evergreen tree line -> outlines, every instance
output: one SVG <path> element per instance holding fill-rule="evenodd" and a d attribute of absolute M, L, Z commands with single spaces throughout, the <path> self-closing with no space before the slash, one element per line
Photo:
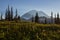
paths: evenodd
<path fill-rule="evenodd" d="M 5 19 L 4 20 L 9 21 L 17 20 L 21 20 L 20 18 L 20 14 L 19 16 L 16 8 L 16 12 L 14 13 L 16 13 L 14 17 L 13 12 L 13 7 L 9 8 L 9 4 L 8 7 L 6 10 L 5 15 Z M 52 24 L 54 20 L 54 23 L 59 24 L 60 22 L 59 13 L 57 13 L 57 18 L 55 13 L 55 18 L 53 18 L 53 12 L 51 12 L 51 22 Z M 39 20 L 38 11 L 35 16 L 35 20 L 33 16 L 32 17 L 32 22 L 40 23 L 39 22 Z M 3 20 L 3 18 L 2 19 L 3 14 L 1 12 L 1 18 L 0 19 Z M 47 18 L 45 18 L 45 24 L 47 24 Z"/>
<path fill-rule="evenodd" d="M 51 12 L 51 18 L 49 19 L 51 19 L 50 23 L 53 24 L 60 24 L 60 21 L 59 14 L 58 12 L 56 16 L 56 13 L 54 18 L 53 16 L 53 12 Z M 33 20 L 33 15 L 32 18 L 32 22 L 36 21 L 34 22 L 39 23 L 40 20 L 39 19 L 38 13 L 36 13 L 35 20 Z M 47 18 L 45 18 L 45 24 L 47 24 Z"/>
<path fill-rule="evenodd" d="M 55 23 L 58 24 L 60 23 L 59 13 L 57 13 L 57 18 L 55 13 Z"/>
<path fill-rule="evenodd" d="M 16 8 L 16 12 L 14 13 L 16 13 L 14 17 L 13 12 L 13 7 L 11 7 L 11 10 L 8 5 L 8 9 L 7 7 L 5 14 L 5 18 L 3 20 L 2 16 L 3 16 L 1 12 L 1 20 L 11 21 L 16 20 L 20 20 L 20 15 L 18 15 L 17 10 Z"/>

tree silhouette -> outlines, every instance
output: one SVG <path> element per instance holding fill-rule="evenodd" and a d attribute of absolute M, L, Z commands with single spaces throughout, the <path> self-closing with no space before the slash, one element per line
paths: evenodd
<path fill-rule="evenodd" d="M 13 7 L 11 7 L 11 20 L 13 20 Z"/>
<path fill-rule="evenodd" d="M 47 18 L 45 18 L 45 24 L 47 24 Z"/>
<path fill-rule="evenodd" d="M 5 16 L 5 20 L 12 21 L 13 19 L 13 8 L 11 6 L 11 11 L 8 4 L 8 9 L 6 9 Z"/>
<path fill-rule="evenodd" d="M 5 20 L 7 20 L 8 16 L 7 10 L 6 8 L 5 16 Z"/>
<path fill-rule="evenodd" d="M 57 21 L 56 19 L 58 25 L 59 23 L 59 13 L 57 13 Z"/>
<path fill-rule="evenodd" d="M 18 16 L 18 20 L 20 20 L 20 16 Z"/>
<path fill-rule="evenodd" d="M 17 10 L 16 8 L 16 13 L 14 19 L 15 20 L 19 19 L 18 18 Z"/>
<path fill-rule="evenodd" d="M 17 8 L 16 10 L 16 19 L 17 17 Z"/>
<path fill-rule="evenodd" d="M 54 20 L 56 24 L 56 15 L 55 13 L 55 17 Z"/>
<path fill-rule="evenodd" d="M 1 13 L 1 20 L 3 20 L 2 15 L 3 17 L 2 11 Z"/>
<path fill-rule="evenodd" d="M 35 18 L 35 22 L 38 23 L 39 22 L 39 18 L 38 13 L 37 11 Z"/>
<path fill-rule="evenodd" d="M 51 23 L 53 23 L 53 12 L 51 12 Z"/>
<path fill-rule="evenodd" d="M 32 22 L 34 22 L 34 19 L 32 15 Z"/>
<path fill-rule="evenodd" d="M 9 18 L 7 18 L 9 22 L 11 20 L 11 16 L 9 6 L 8 4 L 8 12 L 6 13 L 8 13 L 7 17 Z"/>

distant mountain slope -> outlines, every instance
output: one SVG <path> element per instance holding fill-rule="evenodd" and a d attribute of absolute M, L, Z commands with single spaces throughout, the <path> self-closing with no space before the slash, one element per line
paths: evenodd
<path fill-rule="evenodd" d="M 28 12 L 23 15 L 22 16 L 21 18 L 28 20 L 31 18 L 33 17 L 31 16 L 35 17 L 35 16 L 38 11 L 38 16 L 41 17 L 45 16 L 43 17 L 50 17 L 47 15 L 42 11 L 40 11 L 32 10 Z"/>

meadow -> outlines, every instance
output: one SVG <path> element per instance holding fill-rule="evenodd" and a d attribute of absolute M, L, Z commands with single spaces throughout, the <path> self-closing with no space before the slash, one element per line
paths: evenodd
<path fill-rule="evenodd" d="M 14 22 L 16 21 L 2 21 L 4 22 L 0 21 L 0 40 L 60 40 L 60 24 L 40 24 L 32 22 L 24 22 L 20 21 Z"/>

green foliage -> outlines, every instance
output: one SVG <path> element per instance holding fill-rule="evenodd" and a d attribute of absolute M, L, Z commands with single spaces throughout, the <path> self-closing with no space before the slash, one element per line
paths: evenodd
<path fill-rule="evenodd" d="M 3 40 L 60 40 L 60 25 L 54 24 L 40 24 L 28 22 L 24 22 L 20 21 L 17 23 L 13 21 L 10 22 L 6 21 L 4 22 L 0 22 L 0 39 Z"/>

